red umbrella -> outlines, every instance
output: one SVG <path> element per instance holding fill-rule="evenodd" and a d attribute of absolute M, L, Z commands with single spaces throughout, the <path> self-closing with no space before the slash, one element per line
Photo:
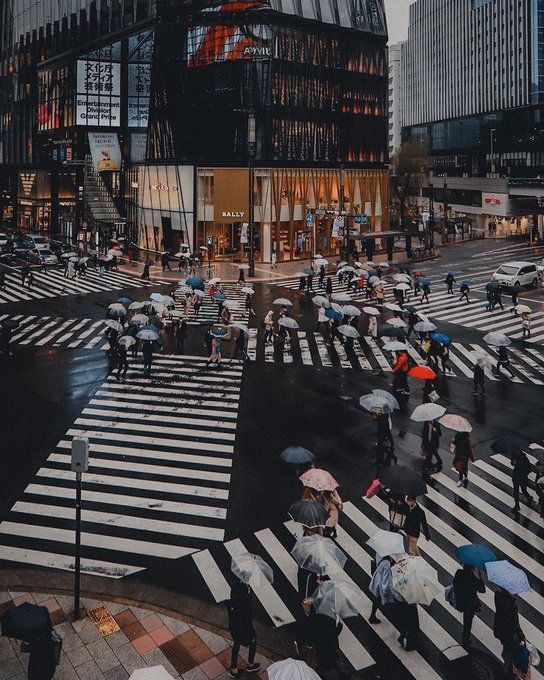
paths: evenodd
<path fill-rule="evenodd" d="M 416 366 L 409 371 L 409 376 L 423 380 L 431 380 L 437 377 L 435 372 L 431 370 L 428 366 Z"/>

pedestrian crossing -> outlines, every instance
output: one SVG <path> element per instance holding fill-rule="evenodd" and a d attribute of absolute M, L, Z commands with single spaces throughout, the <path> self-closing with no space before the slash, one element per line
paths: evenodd
<path fill-rule="evenodd" d="M 350 370 L 372 371 L 388 373 L 393 373 L 394 355 L 382 348 L 386 339 L 365 336 L 354 341 L 352 353 L 336 338 L 332 343 L 327 343 L 324 336 L 318 332 L 302 331 L 289 331 L 288 339 L 282 349 L 277 349 L 270 343 L 265 343 L 263 334 L 255 329 L 251 329 L 247 347 L 248 358 L 253 361 L 283 365 L 295 365 L 323 367 L 327 368 L 338 367 Z M 473 378 L 473 369 L 478 357 L 487 357 L 489 366 L 484 369 L 488 379 L 493 382 L 504 381 L 520 384 L 544 385 L 544 354 L 533 348 L 518 348 L 510 353 L 513 376 L 503 372 L 501 376 L 497 376 L 490 367 L 497 364 L 497 352 L 486 345 L 453 342 L 450 348 L 448 378 Z M 421 346 L 416 341 L 408 342 L 409 354 L 415 364 L 422 365 L 426 363 L 426 356 Z"/>
<path fill-rule="evenodd" d="M 544 650 L 544 598 L 541 594 L 544 581 L 544 545 L 538 513 L 527 506 L 522 507 L 522 521 L 516 521 L 511 513 L 511 476 L 509 460 L 493 454 L 487 461 L 477 461 L 470 469 L 468 488 L 458 487 L 456 471 L 448 468 L 434 475 L 426 496 L 421 499 L 431 531 L 431 540 L 420 539 L 419 546 L 423 557 L 437 570 L 442 587 L 450 586 L 459 566 L 454 553 L 456 548 L 471 542 L 485 543 L 491 547 L 499 559 L 507 559 L 526 571 L 533 590 L 518 596 L 521 629 L 538 650 Z M 422 679 L 444 677 L 444 662 L 454 662 L 464 657 L 467 653 L 460 645 L 463 616 L 440 596 L 428 607 L 418 606 L 422 638 L 416 652 L 406 652 L 397 642 L 397 631 L 386 614 L 379 612 L 380 624 L 368 624 L 372 605 L 368 590 L 373 554 L 366 546 L 367 540 L 379 529 L 389 529 L 388 506 L 380 496 L 347 501 L 344 505 L 335 541 L 348 557 L 345 568 L 329 574 L 332 578 L 346 582 L 355 588 L 356 598 L 353 603 L 360 616 L 346 620 L 340 639 L 341 650 L 355 670 L 362 671 L 378 663 L 395 677 Z M 301 621 L 297 588 L 297 565 L 290 553 L 297 537 L 302 535 L 302 525 L 288 521 L 195 553 L 188 558 L 205 595 L 210 601 L 221 602 L 230 596 L 231 556 L 244 552 L 259 554 L 274 570 L 273 585 L 263 578 L 261 587 L 254 587 L 258 615 L 275 627 L 288 627 L 294 636 Z M 475 644 L 500 661 L 502 647 L 493 634 L 494 599 L 492 585 L 481 597 L 482 609 L 476 616 L 472 630 Z M 533 677 L 542 680 L 542 673 L 533 667 Z M 451 454 L 444 450 L 444 461 L 451 460 Z"/>
<path fill-rule="evenodd" d="M 213 323 L 218 321 L 220 316 L 220 304 L 209 295 L 209 286 L 206 286 L 205 295 L 202 299 L 201 306 L 197 313 L 193 305 L 190 305 L 188 315 L 185 315 L 185 292 L 191 290 L 184 285 L 180 285 L 174 293 L 175 305 L 175 310 L 187 320 L 188 325 L 201 325 Z M 246 324 L 251 313 L 245 308 L 246 294 L 242 291 L 242 287 L 247 287 L 245 283 L 243 286 L 235 284 L 223 284 L 221 289 L 227 300 L 234 302 L 234 306 L 230 308 L 231 318 L 232 322 L 240 322 Z"/>
<path fill-rule="evenodd" d="M 61 296 L 86 294 L 130 288 L 139 288 L 153 286 L 152 282 L 146 281 L 118 271 L 107 271 L 101 277 L 98 272 L 88 268 L 85 276 L 79 277 L 73 279 L 65 277 L 61 270 L 53 269 L 48 269 L 46 273 L 40 273 L 36 270 L 32 270 L 34 279 L 32 285 L 28 287 L 28 280 L 22 285 L 20 271 L 13 269 L 5 269 L 5 285 L 0 290 L 0 304 L 16 302 L 55 298 Z"/>
<path fill-rule="evenodd" d="M 131 362 L 124 382 L 118 382 L 113 374 L 105 380 L 87 406 L 50 455 L 0 525 L 0 561 L 67 570 L 73 570 L 75 477 L 70 468 L 71 439 L 77 435 L 90 440 L 90 468 L 83 476 L 82 545 L 82 568 L 85 573 L 120 578 L 150 567 L 158 560 L 177 559 L 216 542 L 223 542 L 235 441 L 243 364 L 235 361 L 225 362 L 220 371 L 207 369 L 205 358 L 162 355 L 154 359 L 151 377 L 145 377 L 140 361 Z"/>

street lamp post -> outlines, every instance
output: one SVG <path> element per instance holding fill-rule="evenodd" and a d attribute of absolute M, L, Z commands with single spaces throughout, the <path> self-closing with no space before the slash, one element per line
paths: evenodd
<path fill-rule="evenodd" d="M 339 216 L 342 216 L 345 206 L 344 196 L 345 192 L 345 169 L 343 164 L 340 165 L 340 175 L 339 196 L 338 198 Z M 347 250 L 348 250 L 347 227 L 345 217 L 343 223 L 343 230 L 342 247 L 340 256 L 342 261 L 347 261 L 348 257 Z"/>
<path fill-rule="evenodd" d="M 434 229 L 435 225 L 434 204 L 434 186 L 431 181 L 429 184 L 429 218 L 428 222 L 429 238 L 429 247 L 432 251 L 434 248 Z"/>
<path fill-rule="evenodd" d="M 255 174 L 254 167 L 255 163 L 256 141 L 256 121 L 253 109 L 249 109 L 248 116 L 248 133 L 249 171 L 249 238 L 250 242 L 249 265 L 249 277 L 255 277 L 255 255 L 254 232 L 254 213 L 255 203 L 254 199 L 255 179 Z"/>
<path fill-rule="evenodd" d="M 495 174 L 494 152 L 495 136 L 496 128 L 492 128 L 490 131 L 490 157 L 491 155 L 490 162 L 491 174 Z"/>

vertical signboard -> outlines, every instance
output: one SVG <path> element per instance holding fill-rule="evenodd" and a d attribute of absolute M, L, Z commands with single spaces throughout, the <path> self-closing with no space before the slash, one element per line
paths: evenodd
<path fill-rule="evenodd" d="M 77 61 L 76 125 L 113 127 L 120 126 L 121 122 L 120 86 L 121 82 L 120 43 L 115 44 L 86 55 Z"/>
<path fill-rule="evenodd" d="M 121 153 L 117 133 L 111 132 L 89 132 L 88 135 L 91 154 L 95 171 L 98 172 L 119 170 L 121 167 Z"/>

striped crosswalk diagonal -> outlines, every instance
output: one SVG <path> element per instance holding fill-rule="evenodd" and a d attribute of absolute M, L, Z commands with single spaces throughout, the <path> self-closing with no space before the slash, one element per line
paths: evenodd
<path fill-rule="evenodd" d="M 187 287 L 181 284 L 174 293 L 175 304 L 175 308 L 178 313 L 184 315 L 189 325 L 194 325 L 207 324 L 218 321 L 220 313 L 220 304 L 209 295 L 209 286 L 206 287 L 205 294 L 201 299 L 201 305 L 197 316 L 191 300 L 192 296 L 185 293 Z M 235 307 L 230 309 L 231 316 L 231 320 L 246 323 L 249 321 L 250 313 L 245 304 L 247 295 L 242 290 L 243 286 L 235 284 L 222 284 L 221 291 L 228 300 L 235 303 Z M 187 308 L 187 300 L 189 300 L 189 304 Z"/>

